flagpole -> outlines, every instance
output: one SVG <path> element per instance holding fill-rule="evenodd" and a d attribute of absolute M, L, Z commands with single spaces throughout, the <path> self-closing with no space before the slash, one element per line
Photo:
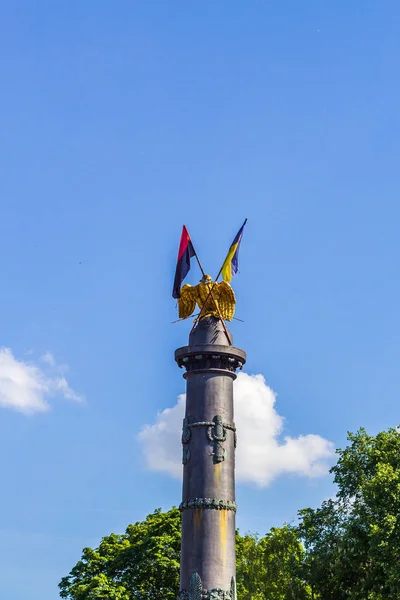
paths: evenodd
<path fill-rule="evenodd" d="M 197 261 L 200 269 L 204 278 L 205 274 L 205 273 L 203 269 L 202 265 L 195 249 L 193 244 L 192 242 L 193 251 Z"/>
<path fill-rule="evenodd" d="M 199 320 L 203 311 L 203 309 L 205 306 L 209 298 L 212 293 L 213 288 L 217 285 L 219 276 L 220 276 L 226 259 L 225 259 L 215 279 L 215 281 L 210 289 L 210 290 L 202 309 L 201 309 L 197 320 Z M 204 272 L 200 263 L 199 259 L 193 245 L 193 249 L 201 270 L 204 277 Z M 196 324 L 196 320 L 192 326 L 191 333 L 194 329 Z M 242 226 L 242 229 L 246 224 L 248 219 L 246 218 Z M 228 338 L 230 344 L 230 342 L 229 337 L 227 333 L 227 331 L 225 331 Z M 223 320 L 222 321 L 224 325 L 224 329 L 226 330 L 225 324 Z M 214 304 L 215 302 L 214 298 L 213 296 Z M 218 306 L 217 308 L 218 312 L 219 312 Z"/>

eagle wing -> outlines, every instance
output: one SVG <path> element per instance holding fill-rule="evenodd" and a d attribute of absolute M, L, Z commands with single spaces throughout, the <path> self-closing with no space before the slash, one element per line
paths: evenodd
<path fill-rule="evenodd" d="M 196 306 L 196 292 L 194 287 L 186 283 L 182 288 L 180 292 L 180 297 L 178 300 L 178 312 L 179 318 L 184 319 L 188 318 L 193 312 Z"/>
<path fill-rule="evenodd" d="M 216 300 L 217 300 L 221 315 L 224 320 L 231 321 L 233 318 L 235 310 L 236 298 L 233 290 L 229 283 L 222 281 L 216 286 L 217 296 Z"/>

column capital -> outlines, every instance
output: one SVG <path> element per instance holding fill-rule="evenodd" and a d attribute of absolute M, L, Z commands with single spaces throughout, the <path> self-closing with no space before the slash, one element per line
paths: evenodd
<path fill-rule="evenodd" d="M 213 371 L 230 373 L 234 374 L 239 369 L 241 370 L 246 361 L 246 353 L 242 350 L 233 346 L 213 345 L 186 346 L 179 348 L 175 351 L 175 360 L 180 368 L 185 368 L 187 373 L 194 371 Z"/>

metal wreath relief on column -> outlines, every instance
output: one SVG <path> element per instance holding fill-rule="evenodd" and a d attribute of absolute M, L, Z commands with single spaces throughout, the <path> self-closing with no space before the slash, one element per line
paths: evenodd
<path fill-rule="evenodd" d="M 182 437 L 182 439 L 181 437 L 183 447 L 182 450 L 182 464 L 184 465 L 188 463 L 189 462 L 191 453 L 189 448 L 187 445 L 189 442 L 191 438 L 191 431 L 188 425 L 188 421 L 186 417 L 183 420 Z"/>
<path fill-rule="evenodd" d="M 208 440 L 213 443 L 213 463 L 219 463 L 225 461 L 225 453 L 226 451 L 222 444 L 226 441 L 227 434 L 223 424 L 222 418 L 220 415 L 216 415 L 213 420 L 213 425 L 208 428 L 207 433 Z"/>
<path fill-rule="evenodd" d="M 183 447 L 182 462 L 184 465 L 188 463 L 190 459 L 190 450 L 187 445 L 189 444 L 192 434 L 191 429 L 201 427 L 207 427 L 207 440 L 213 443 L 213 462 L 217 464 L 225 460 L 225 451 L 223 444 L 227 438 L 227 430 L 233 431 L 234 437 L 234 449 L 237 445 L 237 437 L 235 424 L 224 423 L 220 415 L 216 415 L 212 422 L 201 422 L 189 423 L 187 418 L 183 419 L 182 435 L 181 439 Z"/>

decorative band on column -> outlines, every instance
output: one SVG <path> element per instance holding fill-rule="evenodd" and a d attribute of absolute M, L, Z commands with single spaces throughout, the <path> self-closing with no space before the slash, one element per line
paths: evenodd
<path fill-rule="evenodd" d="M 193 428 L 202 427 L 215 427 L 215 417 L 213 421 L 203 421 L 199 422 L 189 423 L 187 419 L 184 419 L 184 423 L 183 425 L 185 430 L 183 440 L 182 438 L 183 443 L 187 442 L 190 438 L 190 433 L 186 431 Z M 224 422 L 223 425 L 224 429 L 227 429 L 236 432 L 236 428 L 235 423 L 228 423 Z"/>
<path fill-rule="evenodd" d="M 236 583 L 235 577 L 231 577 L 231 583 L 230 590 L 224 590 L 220 588 L 214 588 L 210 590 L 205 590 L 202 585 L 202 581 L 198 573 L 193 573 L 191 576 L 188 590 L 181 590 L 178 596 L 178 600 L 237 600 Z"/>
<path fill-rule="evenodd" d="M 242 369 L 245 361 L 245 355 L 243 358 L 239 355 L 226 353 L 216 354 L 211 352 L 197 353 L 193 354 L 188 350 L 187 355 L 180 355 L 175 357 L 177 363 L 180 368 L 185 367 L 187 372 L 209 370 L 216 370 L 229 373 L 235 373 L 237 369 Z"/>
<path fill-rule="evenodd" d="M 222 444 L 226 441 L 227 430 L 233 431 L 234 437 L 234 449 L 237 445 L 237 440 L 236 427 L 234 422 L 230 423 L 225 423 L 220 415 L 216 415 L 213 419 L 213 421 L 205 421 L 190 423 L 186 417 L 183 421 L 182 436 L 181 440 L 183 445 L 182 464 L 187 464 L 190 459 L 190 451 L 188 447 L 184 447 L 191 441 L 192 429 L 202 427 L 206 428 L 208 441 L 213 444 L 213 462 L 217 464 L 225 460 L 225 449 Z"/>
<path fill-rule="evenodd" d="M 189 509 L 195 509 L 199 508 L 217 510 L 226 510 L 236 512 L 237 508 L 235 501 L 229 500 L 224 500 L 212 498 L 196 498 L 185 501 L 180 504 L 179 509 L 181 511 Z"/>

